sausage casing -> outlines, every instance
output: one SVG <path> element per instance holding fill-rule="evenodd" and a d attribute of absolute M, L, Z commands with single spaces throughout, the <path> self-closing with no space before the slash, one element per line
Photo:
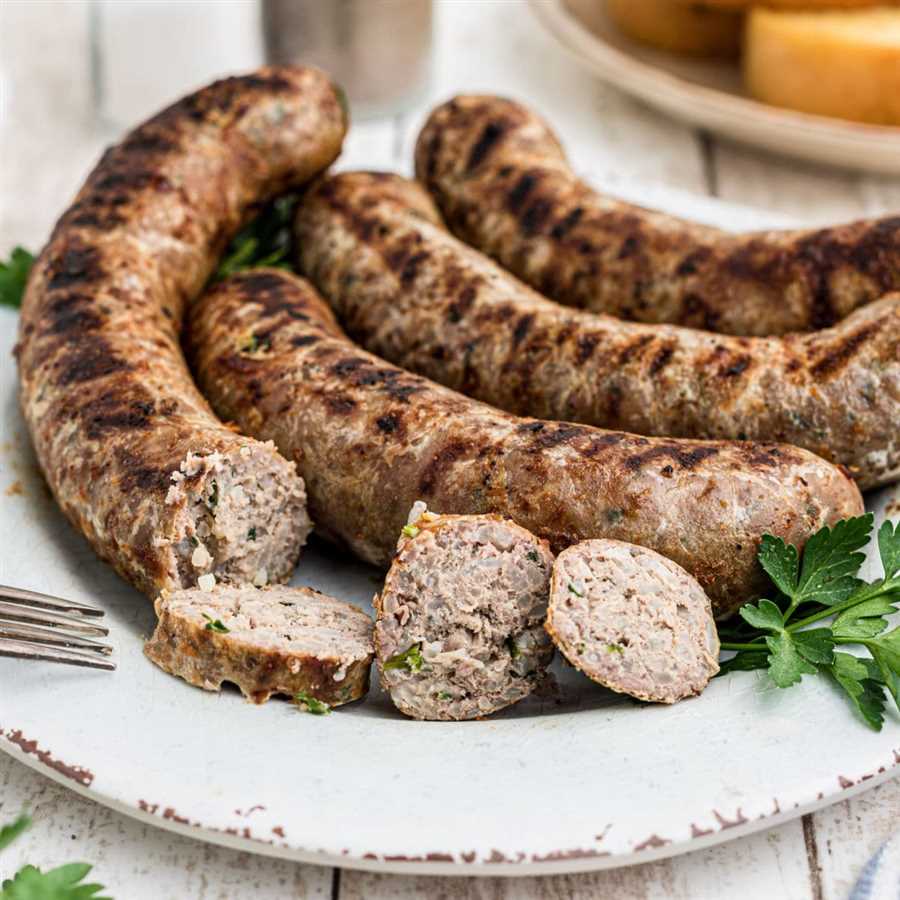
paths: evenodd
<path fill-rule="evenodd" d="M 330 303 L 351 336 L 372 352 L 454 389 L 513 413 L 582 423 L 650 435 L 686 438 L 779 441 L 804 447 L 833 462 L 847 466 L 863 489 L 900 478 L 900 293 L 861 308 L 831 328 L 812 333 L 763 338 L 732 337 L 675 326 L 631 323 L 582 311 L 566 309 L 542 297 L 443 229 L 437 212 L 420 184 L 393 175 L 342 173 L 317 183 L 297 211 L 297 235 L 302 267 Z"/>
<path fill-rule="evenodd" d="M 216 286 L 193 307 L 188 344 L 199 383 L 221 417 L 235 421 L 245 433 L 274 442 L 284 455 L 295 460 L 306 484 L 311 515 L 317 527 L 367 561 L 385 566 L 394 554 L 397 537 L 415 500 L 450 514 L 494 513 L 510 518 L 559 549 L 583 539 L 604 536 L 646 545 L 679 563 L 699 580 L 723 616 L 761 589 L 764 580 L 755 558 L 762 534 L 769 532 L 798 545 L 823 525 L 863 511 L 859 491 L 845 472 L 798 448 L 772 444 L 683 441 L 642 437 L 584 426 L 511 416 L 388 364 L 355 346 L 341 331 L 329 309 L 309 283 L 275 269 L 242 273 Z"/>
<path fill-rule="evenodd" d="M 596 192 L 570 169 L 556 136 L 538 116 L 514 101 L 488 96 L 459 96 L 436 108 L 421 131 L 416 148 L 416 175 L 431 191 L 448 225 L 457 235 L 494 258 L 540 292 L 561 303 L 636 321 L 680 324 L 734 335 L 769 335 L 827 327 L 860 306 L 900 287 L 900 215 L 815 230 L 762 232 L 734 235 L 625 203 Z"/>
<path fill-rule="evenodd" d="M 18 347 L 21 404 L 40 466 L 61 508 L 99 554 L 140 589 L 154 597 L 160 590 L 194 586 L 202 573 L 224 580 L 278 581 L 290 573 L 308 528 L 301 479 L 274 449 L 234 433 L 217 420 L 194 385 L 179 345 L 183 305 L 203 288 L 229 238 L 259 203 L 323 170 L 338 154 L 347 123 L 339 98 L 327 77 L 316 69 L 266 68 L 246 76 L 223 80 L 186 97 L 137 128 L 104 154 L 70 207 L 61 217 L 32 272 L 23 302 Z"/>

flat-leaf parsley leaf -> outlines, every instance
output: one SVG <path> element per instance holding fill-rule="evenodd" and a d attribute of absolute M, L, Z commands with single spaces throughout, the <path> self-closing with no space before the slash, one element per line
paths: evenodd
<path fill-rule="evenodd" d="M 868 514 L 824 527 L 809 539 L 802 554 L 779 538 L 766 534 L 761 541 L 759 561 L 777 589 L 772 599 L 764 598 L 755 604 L 747 603 L 739 611 L 739 622 L 727 626 L 721 648 L 736 654 L 721 664 L 720 673 L 743 670 L 766 669 L 775 684 L 783 689 L 799 682 L 804 675 L 828 674 L 843 691 L 866 723 L 877 730 L 883 726 L 887 690 L 900 709 L 900 628 L 889 629 L 888 616 L 896 612 L 900 596 L 900 527 L 887 521 L 878 530 L 877 541 L 884 577 L 868 584 L 857 577 L 873 527 L 873 515 Z M 847 644 L 856 645 L 869 654 L 865 657 L 836 651 L 836 647 Z"/>

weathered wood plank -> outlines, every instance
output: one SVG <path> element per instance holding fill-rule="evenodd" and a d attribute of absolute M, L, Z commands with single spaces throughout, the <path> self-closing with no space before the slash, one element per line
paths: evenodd
<path fill-rule="evenodd" d="M 727 897 L 731 900 L 758 900 L 761 896 L 789 900 L 807 900 L 811 897 L 802 831 L 798 821 L 745 839 L 672 859 L 597 873 L 517 879 L 493 878 L 480 879 L 458 878 L 440 880 L 418 877 L 391 876 L 345 871 L 341 875 L 341 900 L 381 900 L 425 897 L 452 900 L 585 900 L 608 897 L 626 900 L 697 900 L 701 898 Z"/>
<path fill-rule="evenodd" d="M 865 864 L 887 838 L 900 829 L 900 779 L 895 779 L 872 790 L 818 812 L 814 816 L 817 860 L 819 866 L 823 900 L 845 900 Z"/>
<path fill-rule="evenodd" d="M 884 178 L 820 166 L 811 166 L 792 160 L 758 152 L 732 144 L 713 140 L 710 151 L 717 195 L 722 199 L 792 215 L 811 225 L 828 225 L 861 216 L 900 212 L 900 179 Z"/>
<path fill-rule="evenodd" d="M 331 897 L 332 875 L 331 868 L 302 865 L 209 845 L 145 825 L 82 798 L 0 752 L 0 823 L 14 819 L 21 810 L 30 810 L 34 826 L 1 854 L 0 879 L 10 877 L 26 862 L 45 869 L 79 860 L 95 865 L 90 878 L 106 885 L 110 896 L 132 900 L 159 900 L 163 898 L 191 898 L 195 900 L 233 900 L 238 897 L 275 897 L 293 900 L 324 900 Z"/>

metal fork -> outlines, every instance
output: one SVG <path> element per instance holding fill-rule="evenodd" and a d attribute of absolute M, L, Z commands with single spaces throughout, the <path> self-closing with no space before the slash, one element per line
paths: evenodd
<path fill-rule="evenodd" d="M 113 648 L 95 639 L 108 636 L 109 629 L 95 622 L 105 615 L 103 610 L 88 604 L 74 602 L 26 590 L 0 585 L 0 656 L 39 660 L 113 671 L 117 667 L 109 658 Z"/>

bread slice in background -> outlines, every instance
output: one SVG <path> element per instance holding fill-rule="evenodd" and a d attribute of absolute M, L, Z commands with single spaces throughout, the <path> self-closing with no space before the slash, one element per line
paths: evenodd
<path fill-rule="evenodd" d="M 880 125 L 900 125 L 900 9 L 880 7 L 876 9 L 847 11 L 787 12 L 756 8 L 749 14 L 746 29 L 744 55 L 744 75 L 747 89 L 754 98 L 763 102 L 808 113 Z"/>
<path fill-rule="evenodd" d="M 660 50 L 694 56 L 732 58 L 739 54 L 743 16 L 739 13 L 711 8 L 701 3 L 684 3 L 677 0 L 606 0 L 607 16 L 627 37 Z"/>
<path fill-rule="evenodd" d="M 900 0 L 671 0 L 671 2 L 685 6 L 701 5 L 708 8 L 722 10 L 741 10 L 745 11 L 757 7 L 782 10 L 807 11 L 865 9 L 880 7 L 900 7 Z"/>

